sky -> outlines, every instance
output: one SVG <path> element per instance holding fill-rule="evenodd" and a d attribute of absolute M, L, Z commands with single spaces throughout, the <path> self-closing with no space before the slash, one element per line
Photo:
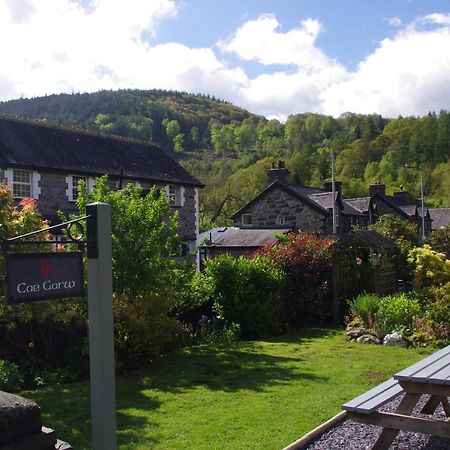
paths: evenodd
<path fill-rule="evenodd" d="M 450 109 L 450 0 L 125 0 L 0 0 L 0 101 L 60 93 L 92 92 L 104 89 L 166 89 L 211 95 L 270 118 L 285 120 L 291 114 L 310 112 L 338 116 L 346 112 L 380 114 L 385 117 L 418 116 Z"/>

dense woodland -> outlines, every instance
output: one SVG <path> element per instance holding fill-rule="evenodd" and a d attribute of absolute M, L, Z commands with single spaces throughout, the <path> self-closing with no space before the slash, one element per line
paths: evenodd
<path fill-rule="evenodd" d="M 402 186 L 416 198 L 420 192 L 418 167 L 423 170 L 426 201 L 431 206 L 450 206 L 450 112 L 442 111 L 421 117 L 403 117 L 387 119 L 375 114 L 367 115 L 347 113 L 338 118 L 310 113 L 290 115 L 285 123 L 252 114 L 229 103 L 206 96 L 155 90 L 150 91 L 123 90 L 119 91 L 103 91 L 91 94 L 54 95 L 32 99 L 23 99 L 0 103 L 0 113 L 25 116 L 74 127 L 86 128 L 108 134 L 115 134 L 154 142 L 170 152 L 193 174 L 207 185 L 202 194 L 203 226 L 228 224 L 233 213 L 268 184 L 267 171 L 274 158 L 284 158 L 291 173 L 292 182 L 320 187 L 331 173 L 330 154 L 336 153 L 336 173 L 343 186 L 344 195 L 354 197 L 367 195 L 368 184 L 378 181 L 386 183 L 388 194 Z"/>

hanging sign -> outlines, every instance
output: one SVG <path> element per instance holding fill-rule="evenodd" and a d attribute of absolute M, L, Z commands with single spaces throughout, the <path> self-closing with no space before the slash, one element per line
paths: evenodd
<path fill-rule="evenodd" d="M 69 253 L 40 253 L 6 254 L 6 273 L 7 301 L 12 304 L 25 303 L 46 299 L 51 299 L 71 297 L 78 297 L 83 295 L 83 281 L 82 258 L 81 252 L 71 252 Z"/>

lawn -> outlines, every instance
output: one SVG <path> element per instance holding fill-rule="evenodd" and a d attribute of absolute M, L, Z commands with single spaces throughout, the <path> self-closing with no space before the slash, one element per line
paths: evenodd
<path fill-rule="evenodd" d="M 431 350 L 390 348 L 346 342 L 343 331 L 332 329 L 310 329 L 269 340 L 242 342 L 226 346 L 201 346 L 179 350 L 159 359 L 140 371 L 117 378 L 118 438 L 120 449 L 248 449 L 253 448 L 279 450 L 340 411 L 341 404 L 384 380 L 400 369 L 407 366 L 429 354 Z M 25 397 L 33 399 L 42 407 L 44 424 L 56 430 L 59 437 L 71 443 L 75 449 L 90 449 L 89 400 L 89 385 L 85 382 L 44 388 L 23 393 Z"/>

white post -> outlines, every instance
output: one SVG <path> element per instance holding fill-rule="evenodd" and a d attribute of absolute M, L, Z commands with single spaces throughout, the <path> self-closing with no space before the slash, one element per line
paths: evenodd
<path fill-rule="evenodd" d="M 336 235 L 337 231 L 336 205 L 335 196 L 336 192 L 335 187 L 335 178 L 334 157 L 334 152 L 332 149 L 331 156 L 331 164 L 332 186 L 332 209 L 333 219 L 332 223 L 333 231 L 333 235 Z"/>
<path fill-rule="evenodd" d="M 110 205 L 102 203 L 95 203 L 87 206 L 87 214 L 91 217 L 87 218 L 87 255 L 89 331 L 90 377 L 91 405 L 92 450 L 117 450 L 116 425 L 115 372 L 112 296 L 112 259 L 111 236 L 111 210 Z"/>
<path fill-rule="evenodd" d="M 422 241 L 424 242 L 426 239 L 425 226 L 424 207 L 424 195 L 423 176 L 423 172 L 420 168 L 420 175 L 421 195 L 421 206 L 422 226 Z"/>

